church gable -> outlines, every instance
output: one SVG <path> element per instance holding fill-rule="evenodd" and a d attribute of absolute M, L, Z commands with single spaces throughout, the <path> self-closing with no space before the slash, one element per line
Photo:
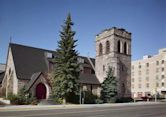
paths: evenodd
<path fill-rule="evenodd" d="M 38 99 L 48 99 L 50 95 L 51 89 L 51 88 L 47 79 L 45 75 L 41 72 L 36 72 L 38 73 L 34 73 L 31 77 L 31 80 L 29 82 L 25 87 L 28 92 L 29 92 Z"/>

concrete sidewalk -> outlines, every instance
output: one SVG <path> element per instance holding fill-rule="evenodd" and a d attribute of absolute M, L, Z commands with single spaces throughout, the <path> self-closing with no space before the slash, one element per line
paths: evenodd
<path fill-rule="evenodd" d="M 74 104 L 64 105 L 10 105 L 2 107 L 0 107 L 0 112 L 7 111 L 21 111 L 36 110 L 43 110 L 58 109 L 66 109 L 81 108 L 86 108 L 101 107 L 115 107 L 130 106 L 145 105 L 163 104 L 166 104 L 165 102 L 138 102 L 134 103 L 122 103 L 106 104 L 86 104 L 78 105 Z"/>

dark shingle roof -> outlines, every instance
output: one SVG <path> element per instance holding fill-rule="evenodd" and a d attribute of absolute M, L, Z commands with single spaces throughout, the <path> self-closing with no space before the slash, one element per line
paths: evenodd
<path fill-rule="evenodd" d="M 25 79 L 30 80 L 32 74 L 38 72 L 46 72 L 48 71 L 48 67 L 46 58 L 45 53 L 48 52 L 52 52 L 53 54 L 53 51 L 46 50 L 32 47 L 25 46 L 16 44 L 10 43 L 10 45 L 13 57 L 15 67 L 17 76 L 19 79 L 23 79 L 23 80 Z"/>
<path fill-rule="evenodd" d="M 79 82 L 85 84 L 94 84 L 99 85 L 100 83 L 98 79 L 96 78 L 95 74 L 80 74 L 79 80 L 80 78 Z"/>
<path fill-rule="evenodd" d="M 89 59 L 88 61 L 88 57 L 78 56 L 81 57 L 83 60 L 84 58 L 84 64 L 86 64 L 91 65 Z M 95 67 L 95 59 L 94 58 L 90 58 L 90 59 L 92 62 Z"/>
<path fill-rule="evenodd" d="M 0 84 L 1 84 L 4 77 L 5 72 L 1 72 L 0 75 Z"/>
<path fill-rule="evenodd" d="M 29 80 L 34 81 L 31 79 L 36 79 L 42 71 L 44 73 L 48 71 L 48 60 L 50 60 L 46 58 L 46 52 L 47 52 L 51 53 L 55 55 L 55 51 L 48 50 L 31 47 L 17 44 L 11 43 L 10 44 L 10 45 L 13 57 L 15 67 L 17 76 L 20 79 L 25 80 Z M 80 74 L 80 83 L 93 84 L 100 84 L 98 80 L 95 75 L 96 74 Z M 84 66 L 88 65 L 89 66 L 92 68 L 92 67 L 87 57 L 79 56 L 80 57 L 83 59 L 84 59 Z M 90 58 L 93 64 L 94 66 L 95 64 L 95 59 L 91 58 Z"/>

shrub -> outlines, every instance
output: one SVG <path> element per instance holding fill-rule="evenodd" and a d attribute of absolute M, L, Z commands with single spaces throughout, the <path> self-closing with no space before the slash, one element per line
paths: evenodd
<path fill-rule="evenodd" d="M 52 98 L 54 103 L 57 104 L 62 104 L 63 103 L 63 99 L 61 98 Z"/>
<path fill-rule="evenodd" d="M 98 97 L 95 101 L 96 104 L 103 104 L 103 100 L 102 100 L 99 98 Z"/>
<path fill-rule="evenodd" d="M 23 87 L 18 93 L 18 95 L 12 94 L 14 93 L 9 93 L 7 99 L 9 99 L 11 102 L 11 104 L 18 105 L 26 105 L 31 104 L 36 105 L 38 103 L 36 99 L 37 98 L 34 98 L 31 94 L 26 92 L 25 88 Z"/>
<path fill-rule="evenodd" d="M 9 93 L 7 97 L 7 99 L 11 101 L 11 104 L 18 104 L 18 99 L 17 95 L 10 93 Z"/>
<path fill-rule="evenodd" d="M 134 100 L 132 98 L 128 97 L 122 97 L 124 98 L 120 98 L 116 100 L 116 103 L 123 103 L 130 102 L 134 102 Z"/>
<path fill-rule="evenodd" d="M 84 103 L 87 104 L 95 104 L 97 99 L 98 99 L 98 96 L 93 94 L 91 94 L 93 93 L 89 91 L 85 91 L 83 92 L 84 96 L 83 95 L 84 99 Z"/>

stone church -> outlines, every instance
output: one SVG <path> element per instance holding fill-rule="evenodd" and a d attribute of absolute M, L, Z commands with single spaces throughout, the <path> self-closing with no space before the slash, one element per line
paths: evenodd
<path fill-rule="evenodd" d="M 80 56 L 78 57 L 78 61 L 80 64 L 80 69 L 81 69 L 78 83 L 79 82 L 82 90 L 86 90 L 90 91 L 94 94 L 100 96 L 100 89 L 101 91 L 100 85 L 105 79 L 108 67 L 112 68 L 114 72 L 114 76 L 118 79 L 118 97 L 131 97 L 130 83 L 131 69 L 130 70 L 131 64 L 131 34 L 124 29 L 113 27 L 114 28 L 106 29 L 96 36 L 96 58 L 92 58 Z M 2 79 L 2 83 L 0 89 L 0 91 L 3 96 L 7 96 L 9 93 L 18 94 L 18 91 L 24 86 L 34 96 L 38 99 L 48 99 L 51 94 L 51 88 L 49 78 L 49 73 L 52 71 L 54 64 L 53 60 L 56 55 L 54 51 L 37 48 L 18 44 L 10 43 L 8 47 L 8 51 L 4 76 Z"/>

